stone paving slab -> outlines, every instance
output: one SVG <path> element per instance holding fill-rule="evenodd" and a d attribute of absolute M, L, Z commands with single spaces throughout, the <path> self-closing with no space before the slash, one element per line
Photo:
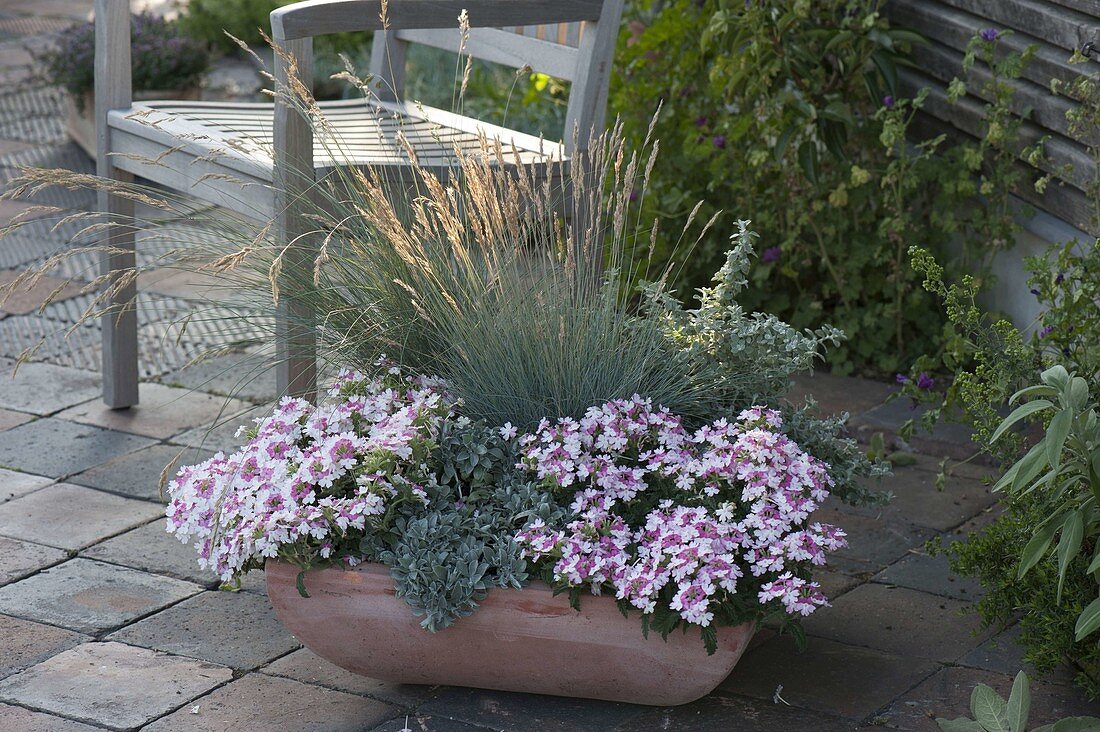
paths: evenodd
<path fill-rule="evenodd" d="M 741 732 L 850 732 L 853 726 L 852 722 L 826 714 L 799 709 L 765 700 L 730 696 L 726 697 L 708 697 L 694 703 L 676 707 L 655 709 L 644 712 L 634 720 L 616 728 L 616 732 L 698 732 L 723 730 Z"/>
<path fill-rule="evenodd" d="M 478 726 L 444 717 L 425 715 L 413 713 L 396 717 L 374 728 L 371 732 L 483 732 L 492 728 Z"/>
<path fill-rule="evenodd" d="M 0 313 L 23 315 L 36 311 L 49 300 L 54 301 L 70 298 L 81 293 L 83 286 L 69 281 L 49 276 L 44 276 L 38 279 L 32 284 L 6 289 L 9 284 L 14 281 L 19 273 L 11 271 L 0 271 Z"/>
<path fill-rule="evenodd" d="M 941 421 L 931 433 L 917 427 L 907 444 L 918 452 L 949 457 L 956 460 L 965 460 L 979 451 L 977 445 L 970 440 L 971 430 L 962 424 Z M 923 406 L 913 407 L 910 399 L 902 397 L 853 417 L 849 425 L 861 439 L 868 440 L 874 434 L 880 432 L 893 437 L 909 419 L 918 421 L 927 408 Z"/>
<path fill-rule="evenodd" d="M 201 569 L 198 563 L 198 553 L 191 544 L 185 544 L 166 531 L 166 519 L 161 519 L 144 525 L 87 548 L 82 552 L 81 556 L 193 582 L 208 587 L 216 585 L 220 580 L 213 572 Z"/>
<path fill-rule="evenodd" d="M 932 661 L 903 657 L 869 648 L 864 648 L 812 637 L 805 651 L 800 653 L 790 636 L 779 636 L 744 655 L 731 675 L 719 687 L 719 694 L 738 694 L 772 703 L 777 691 L 788 704 L 853 720 L 865 718 L 935 672 L 938 666 Z"/>
<path fill-rule="evenodd" d="M 1040 673 L 1024 660 L 1024 649 L 1019 643 L 1021 627 L 1017 624 L 998 633 L 959 659 L 959 665 L 990 671 L 1012 677 L 1020 670 L 1024 670 L 1033 682 L 1037 681 L 1055 684 L 1067 687 L 1071 686 L 1077 670 L 1068 666 L 1062 665 L 1046 673 Z M 1100 706 L 1095 716 L 1100 714 Z"/>
<path fill-rule="evenodd" d="M 256 407 L 243 413 L 226 418 L 215 425 L 197 428 L 185 432 L 171 439 L 173 443 L 190 447 L 208 452 L 221 451 L 228 453 L 233 452 L 244 442 L 244 438 L 235 436 L 237 431 L 242 426 L 250 427 L 254 426 L 254 419 L 269 416 L 273 408 L 265 405 Z"/>
<path fill-rule="evenodd" d="M 54 481 L 50 478 L 27 473 L 0 468 L 0 503 L 5 503 L 10 500 L 20 497 L 49 485 Z"/>
<path fill-rule="evenodd" d="M 7 430 L 18 425 L 23 424 L 33 419 L 32 415 L 0 408 L 0 431 Z M 4 378 L 4 374 L 0 372 L 0 378 Z"/>
<path fill-rule="evenodd" d="M 0 585 L 20 579 L 46 567 L 59 563 L 67 557 L 67 552 L 60 549 L 4 537 L 0 537 Z"/>
<path fill-rule="evenodd" d="M 344 732 L 367 729 L 393 716 L 399 710 L 377 700 L 260 674 L 250 674 L 225 686 L 144 728 L 148 732 L 242 732 Z"/>
<path fill-rule="evenodd" d="M 0 535 L 41 543 L 69 550 L 77 550 L 152 520 L 163 514 L 163 510 L 155 504 L 117 496 L 85 487 L 62 483 L 49 486 L 0 505 Z"/>
<path fill-rule="evenodd" d="M 92 487 L 129 497 L 163 503 L 167 503 L 167 495 L 163 493 L 160 485 L 162 473 L 170 481 L 180 467 L 204 461 L 214 454 L 210 451 L 201 451 L 194 448 L 171 445 L 157 444 L 122 456 L 101 464 L 69 478 L 69 482 Z M 170 464 L 172 469 L 164 472 Z"/>
<path fill-rule="evenodd" d="M 915 551 L 874 576 L 874 581 L 884 584 L 902 587 L 969 602 L 977 601 L 983 594 L 980 583 L 973 579 L 956 575 L 950 569 L 947 557 L 942 554 L 934 557 Z"/>
<path fill-rule="evenodd" d="M 0 407 L 44 416 L 96 397 L 100 394 L 101 386 L 98 374 L 45 363 L 24 363 L 13 376 L 14 362 L 9 359 L 0 359 Z"/>
<path fill-rule="evenodd" d="M 206 591 L 111 634 L 110 639 L 118 641 L 209 661 L 237 669 L 250 670 L 300 647 L 296 639 L 284 629 L 266 597 L 250 593 L 219 591 Z"/>
<path fill-rule="evenodd" d="M 103 729 L 81 723 L 7 704 L 0 704 L 0 729 L 22 732 L 90 732 Z"/>
<path fill-rule="evenodd" d="M 922 546 L 935 535 L 934 531 L 899 521 L 847 512 L 847 507 L 820 509 L 815 515 L 815 520 L 839 526 L 847 533 L 848 546 L 836 552 L 829 560 L 830 568 L 850 574 L 870 576 L 903 557 L 912 549 Z"/>
<path fill-rule="evenodd" d="M 152 440 L 134 435 L 52 418 L 34 421 L 8 430 L 0 444 L 0 466 L 13 467 L 26 472 L 58 478 L 78 473 L 105 462 L 116 456 L 131 452 L 153 444 Z"/>
<path fill-rule="evenodd" d="M 56 627 L 4 615 L 0 615 L 0 678 L 6 677 L 43 661 L 57 654 L 92 639 L 85 635 Z"/>
<path fill-rule="evenodd" d="M 200 592 L 202 588 L 191 583 L 81 558 L 77 558 L 0 589 L 0 612 L 93 634 L 116 628 Z"/>
<path fill-rule="evenodd" d="M 979 481 L 958 477 L 947 479 L 943 490 L 936 489 L 934 473 L 912 467 L 894 469 L 894 474 L 883 481 L 880 488 L 892 491 L 894 498 L 887 506 L 874 508 L 860 508 L 846 507 L 844 512 L 901 520 L 921 527 L 944 531 L 959 525 L 996 502 L 996 498 L 987 487 Z"/>
<path fill-rule="evenodd" d="M 792 379 L 792 388 L 787 398 L 790 403 L 801 406 L 807 396 L 811 396 L 818 404 L 818 412 L 824 415 L 838 415 L 842 413 L 858 414 L 882 405 L 889 396 L 898 390 L 895 385 L 858 378 L 837 376 L 826 372 L 815 372 L 808 374 L 797 374 Z"/>
<path fill-rule="evenodd" d="M 612 730 L 637 718 L 647 708 L 635 705 L 593 700 L 451 687 L 446 687 L 439 690 L 430 700 L 419 707 L 417 713 L 435 717 L 444 717 L 506 732 L 525 732 L 548 729 L 564 732 L 579 732 L 583 730 Z"/>
<path fill-rule="evenodd" d="M 415 706 L 431 694 L 433 687 L 407 684 L 398 684 L 375 679 L 344 670 L 317 656 L 310 650 L 303 648 L 274 661 L 262 669 L 263 673 L 291 678 L 306 683 L 314 684 L 341 691 L 370 696 L 404 707 Z"/>
<path fill-rule="evenodd" d="M 192 428 L 207 426 L 227 417 L 244 411 L 249 405 L 241 401 L 154 383 L 142 383 L 139 387 L 140 403 L 128 409 L 114 410 L 107 407 L 98 398 L 66 410 L 57 415 L 58 418 L 159 439 L 166 439 Z"/>
<path fill-rule="evenodd" d="M 838 598 L 830 608 L 822 609 L 805 620 L 804 627 L 810 635 L 855 645 L 870 647 L 910 659 L 928 659 L 943 662 L 953 662 L 991 636 L 994 631 L 982 628 L 980 622 L 973 613 L 964 613 L 966 603 L 913 590 L 871 583 L 859 586 Z"/>
<path fill-rule="evenodd" d="M 255 353 L 244 352 L 217 356 L 184 367 L 162 377 L 161 382 L 195 390 L 229 396 L 254 402 L 263 403 L 274 401 L 279 395 L 275 385 L 274 369 L 268 356 Z"/>
<path fill-rule="evenodd" d="M 946 667 L 903 696 L 882 715 L 888 728 L 918 732 L 940 732 L 934 720 L 938 717 L 952 719 L 962 716 L 972 717 L 969 707 L 973 688 L 980 683 L 988 685 L 1004 698 L 1008 697 L 1014 677 L 984 671 L 959 667 Z M 1038 683 L 1033 679 L 1031 683 L 1031 712 L 1029 729 L 1069 716 L 1098 715 L 1098 705 L 1084 700 L 1080 694 L 1065 686 Z"/>
<path fill-rule="evenodd" d="M 182 705 L 214 687 L 231 680 L 231 671 L 223 667 L 117 643 L 85 643 L 0 682 L 0 698 L 9 701 L 117 730 L 133 729 Z"/>

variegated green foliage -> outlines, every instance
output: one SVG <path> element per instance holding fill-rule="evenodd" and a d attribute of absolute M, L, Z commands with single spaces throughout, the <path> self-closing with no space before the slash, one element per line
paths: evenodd
<path fill-rule="evenodd" d="M 951 720 L 940 718 L 936 720 L 942 732 L 1026 732 L 1030 708 L 1030 696 L 1027 675 L 1022 671 L 1016 675 L 1008 700 L 1000 696 L 989 686 L 980 684 L 974 688 L 971 698 L 971 711 L 973 719 L 962 717 Z M 1073 717 L 1033 728 L 1030 732 L 1095 732 L 1100 729 L 1100 718 L 1088 717 Z"/>

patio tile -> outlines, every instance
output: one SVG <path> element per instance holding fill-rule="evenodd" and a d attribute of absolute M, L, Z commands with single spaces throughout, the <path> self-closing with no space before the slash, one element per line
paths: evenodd
<path fill-rule="evenodd" d="M 942 422 L 936 426 L 931 434 L 918 428 L 907 442 L 917 452 L 935 455 L 946 456 L 956 460 L 963 460 L 978 452 L 978 447 L 970 440 L 971 430 L 963 424 Z M 909 399 L 902 397 L 852 418 L 851 425 L 855 433 L 863 439 L 868 439 L 877 432 L 896 434 L 905 422 L 911 419 L 918 422 L 926 407 L 920 406 L 914 409 Z"/>
<path fill-rule="evenodd" d="M 872 649 L 858 647 L 817 638 L 810 638 L 807 649 L 799 654 L 790 636 L 779 636 L 746 654 L 717 692 L 745 695 L 771 703 L 777 691 L 789 704 L 852 719 L 863 719 L 894 699 L 934 672 L 938 664 L 923 659 L 902 657 Z"/>
<path fill-rule="evenodd" d="M 42 476 L 0 468 L 0 504 L 40 489 L 53 483 L 53 479 Z"/>
<path fill-rule="evenodd" d="M 948 478 L 956 477 L 977 480 L 981 480 L 990 476 L 994 473 L 995 469 L 978 461 L 978 459 L 966 462 L 947 458 L 946 466 Z M 931 454 L 910 453 L 913 463 L 912 468 L 938 473 L 941 469 L 940 465 L 946 456 L 938 456 Z"/>
<path fill-rule="evenodd" d="M 248 593 L 217 591 L 206 591 L 120 630 L 109 636 L 113 640 L 206 660 L 237 669 L 250 670 L 299 647 L 298 642 L 281 625 L 266 597 Z"/>
<path fill-rule="evenodd" d="M 98 396 L 100 392 L 100 378 L 96 373 L 43 363 L 27 363 L 20 366 L 17 373 L 12 377 L 13 362 L 8 359 L 0 359 L 0 407 L 41 415 L 48 415 L 73 405 L 87 401 Z"/>
<path fill-rule="evenodd" d="M 139 388 L 140 403 L 128 409 L 113 410 L 105 406 L 101 399 L 94 399 L 84 404 L 72 407 L 55 416 L 61 419 L 162 439 L 166 439 L 192 428 L 211 425 L 220 419 L 244 411 L 249 405 L 240 401 L 153 383 L 142 383 Z"/>
<path fill-rule="evenodd" d="M 191 543 L 185 544 L 166 531 L 166 518 L 143 525 L 88 548 L 82 552 L 81 556 L 159 574 L 167 575 L 206 586 L 212 586 L 219 580 L 213 572 L 199 568 L 197 552 Z"/>
<path fill-rule="evenodd" d="M 1064 685 L 1072 685 L 1076 670 L 1067 666 L 1060 666 L 1047 673 L 1040 673 L 1024 660 L 1024 648 L 1019 642 L 1021 629 L 1018 624 L 1005 629 L 959 659 L 959 665 L 996 672 L 1014 677 L 1018 671 L 1024 670 L 1032 680 Z"/>
<path fill-rule="evenodd" d="M 826 372 L 796 374 L 792 379 L 792 388 L 787 398 L 794 405 L 801 406 L 806 396 L 811 396 L 818 402 L 820 414 L 833 415 L 845 412 L 855 415 L 868 411 L 881 405 L 889 395 L 897 390 L 894 386 L 880 382 L 857 378 L 837 376 Z"/>
<path fill-rule="evenodd" d="M 43 661 L 81 643 L 91 640 L 88 636 L 60 628 L 7 616 L 0 614 L 0 678 L 6 677 Z"/>
<path fill-rule="evenodd" d="M 0 444 L 0 465 L 13 467 L 27 472 L 54 477 L 63 477 L 77 473 L 121 455 L 154 444 L 150 439 L 121 432 L 50 418 L 37 420 L 8 430 Z"/>
<path fill-rule="evenodd" d="M 48 276 L 41 277 L 31 286 L 23 285 L 8 292 L 4 292 L 4 287 L 14 280 L 21 273 L 14 271 L 0 271 L 0 313 L 15 314 L 21 315 L 33 312 L 46 303 L 47 299 L 54 301 L 66 299 L 80 294 L 87 283 L 79 283 Z"/>
<path fill-rule="evenodd" d="M 991 630 L 983 628 L 972 613 L 963 613 L 966 603 L 904 588 L 891 588 L 878 584 L 864 584 L 838 598 L 830 608 L 823 608 L 806 619 L 804 626 L 808 634 L 855 645 L 867 646 L 912 659 L 921 658 L 952 663 L 993 634 Z"/>
<path fill-rule="evenodd" d="M 849 591 L 862 582 L 859 579 L 837 572 L 825 570 L 819 570 L 814 572 L 813 579 L 819 583 L 824 594 L 831 600 Z"/>
<path fill-rule="evenodd" d="M 37 491 L 0 505 L 0 535 L 36 542 L 71 550 L 77 550 L 161 516 L 164 511 L 155 504 L 116 496 L 89 488 L 62 483 L 48 486 Z"/>
<path fill-rule="evenodd" d="M 275 385 L 274 367 L 270 362 L 270 357 L 260 354 L 244 352 L 213 357 L 169 373 L 160 380 L 165 383 L 255 402 L 273 402 L 279 395 Z"/>
<path fill-rule="evenodd" d="M 846 507 L 845 511 L 879 517 L 889 517 L 927 528 L 944 531 L 957 526 L 996 502 L 996 497 L 979 481 L 956 477 L 947 479 L 944 490 L 936 490 L 934 473 L 910 467 L 896 469 L 893 476 L 887 478 L 881 483 L 882 488 L 892 491 L 895 497 L 888 505 L 878 508 L 858 508 Z"/>
<path fill-rule="evenodd" d="M 972 717 L 970 710 L 970 700 L 973 688 L 980 682 L 990 686 L 1004 698 L 1008 697 L 1014 676 L 1005 675 L 959 667 L 946 667 L 897 700 L 883 715 L 887 726 L 902 730 L 918 732 L 938 732 L 936 717 L 952 719 L 962 716 Z M 1031 711 L 1029 729 L 1054 722 L 1064 717 L 1086 715 L 1097 716 L 1097 706 L 1086 699 L 1081 691 L 1068 687 L 1039 683 L 1031 680 Z"/>
<path fill-rule="evenodd" d="M 947 557 L 942 553 L 934 557 L 914 549 L 913 552 L 874 576 L 874 581 L 885 584 L 899 586 L 937 595 L 970 602 L 977 601 L 983 593 L 980 585 L 977 581 L 967 577 L 962 577 L 952 572 L 949 566 Z"/>
<path fill-rule="evenodd" d="M 117 627 L 197 593 L 201 588 L 194 584 L 118 566 L 77 558 L 0 589 L 0 612 L 49 623 L 88 633 L 96 633 Z"/>
<path fill-rule="evenodd" d="M 453 687 L 444 687 L 432 698 L 417 709 L 418 714 L 449 718 L 507 732 L 552 729 L 564 732 L 578 732 L 582 730 L 611 730 L 636 718 L 647 708 L 635 705 L 586 699 L 503 692 Z"/>
<path fill-rule="evenodd" d="M 63 550 L 38 544 L 0 537 L 0 586 L 19 579 L 43 568 L 57 563 L 67 558 L 67 553 Z"/>
<path fill-rule="evenodd" d="M 0 682 L 0 698 L 76 719 L 117 729 L 135 728 L 178 707 L 231 678 L 231 670 L 210 664 L 116 643 L 85 643 Z"/>
<path fill-rule="evenodd" d="M 102 729 L 59 717 L 6 704 L 0 704 L 0 729 L 22 732 L 92 732 Z"/>
<path fill-rule="evenodd" d="M 818 712 L 777 704 L 771 701 L 731 696 L 712 695 L 690 704 L 674 707 L 649 710 L 625 725 L 615 728 L 617 732 L 651 732 L 656 729 L 665 732 L 699 732 L 703 730 L 735 730 L 739 732 L 767 732 L 803 730 L 818 732 L 851 732 L 853 722 Z"/>
<path fill-rule="evenodd" d="M 413 713 L 398 716 L 372 729 L 371 732 L 405 732 L 409 729 L 413 732 L 484 732 L 490 728 L 477 726 L 440 716 L 432 716 Z"/>
<path fill-rule="evenodd" d="M 33 419 L 32 415 L 0 408 L 0 432 L 25 423 Z M 6 374 L 0 373 L 0 378 L 5 378 Z"/>
<path fill-rule="evenodd" d="M 254 427 L 253 419 L 269 415 L 272 410 L 269 406 L 260 406 L 243 413 L 220 420 L 216 426 L 195 428 L 174 437 L 171 441 L 177 444 L 183 445 L 210 452 L 218 451 L 233 452 L 243 443 L 243 439 L 234 435 L 241 426 Z"/>
<path fill-rule="evenodd" d="M 911 549 L 922 546 L 935 534 L 932 530 L 887 518 L 880 519 L 853 513 L 846 508 L 825 508 L 814 513 L 814 520 L 836 525 L 847 533 L 848 546 L 831 556 L 829 562 L 831 567 L 849 574 L 875 573 L 903 557 Z"/>
<path fill-rule="evenodd" d="M 165 503 L 168 496 L 162 494 L 160 484 L 161 475 L 169 464 L 174 464 L 166 477 L 170 480 L 180 467 L 204 461 L 214 454 L 209 451 L 200 451 L 193 448 L 158 444 L 119 457 L 71 477 L 68 482 L 92 487 L 130 497 Z"/>
<path fill-rule="evenodd" d="M 300 683 L 295 681 L 252 673 L 145 727 L 143 732 L 240 732 L 340 732 L 367 729 L 395 715 L 399 710 L 377 700 Z"/>
<path fill-rule="evenodd" d="M 408 684 L 397 684 L 360 675 L 338 667 L 319 657 L 307 648 L 303 648 L 274 661 L 262 669 L 262 673 L 290 678 L 306 683 L 314 684 L 346 692 L 371 696 L 401 706 L 415 706 L 431 693 L 432 687 Z"/>

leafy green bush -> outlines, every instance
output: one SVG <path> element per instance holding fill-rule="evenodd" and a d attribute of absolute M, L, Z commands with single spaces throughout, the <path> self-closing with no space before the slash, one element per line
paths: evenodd
<path fill-rule="evenodd" d="M 654 110 L 663 103 L 655 134 L 665 148 L 676 151 L 658 161 L 646 210 L 683 220 L 698 200 L 705 199 L 703 217 L 721 209 L 752 215 L 754 228 L 771 244 L 749 276 L 758 286 L 745 306 L 773 311 L 797 327 L 816 327 L 826 321 L 855 336 L 829 356 L 831 365 L 839 372 L 890 373 L 921 353 L 939 350 L 943 316 L 910 267 L 906 247 L 917 243 L 946 258 L 948 241 L 959 244 L 952 271 L 966 271 L 1009 242 L 1014 229 L 1008 192 L 1022 182 L 1014 164 L 1020 151 L 1016 120 L 1009 112 L 1013 88 L 1004 81 L 1018 75 L 1030 54 L 995 53 L 1003 34 L 987 33 L 970 44 L 966 68 L 980 65 L 992 72 L 984 85 L 987 124 L 981 141 L 953 145 L 940 136 L 911 145 L 914 114 L 925 98 L 900 99 L 896 69 L 908 63 L 907 50 L 921 38 L 890 26 L 880 13 L 881 0 L 778 1 L 670 0 L 655 11 L 639 10 L 616 66 L 622 69 L 610 102 L 637 140 L 644 136 Z M 679 284 L 686 290 L 702 285 L 723 251 L 721 238 L 711 235 L 692 250 L 659 233 L 657 255 L 680 266 Z M 953 97 L 965 93 L 965 81 L 953 83 Z"/>
<path fill-rule="evenodd" d="M 184 34 L 179 25 L 148 13 L 134 14 L 131 19 L 131 56 L 133 88 L 137 90 L 172 90 L 197 86 L 208 67 L 209 57 L 202 45 Z M 35 58 L 42 66 L 44 75 L 49 82 L 63 87 L 74 96 L 78 104 L 82 104 L 82 97 L 95 89 L 95 30 L 93 22 L 69 27 L 60 33 L 53 44 Z"/>

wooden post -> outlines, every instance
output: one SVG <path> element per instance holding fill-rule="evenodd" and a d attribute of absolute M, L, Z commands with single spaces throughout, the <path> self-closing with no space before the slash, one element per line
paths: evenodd
<path fill-rule="evenodd" d="M 317 392 L 315 315 L 298 297 L 295 289 L 312 269 L 316 255 L 315 238 L 307 235 L 315 226 L 305 217 L 315 182 L 313 159 L 313 135 L 310 121 L 292 102 L 290 58 L 294 60 L 297 76 L 308 88 L 312 82 L 312 38 L 288 40 L 281 38 L 277 27 L 274 42 L 283 51 L 275 56 L 275 92 L 273 135 L 274 175 L 274 234 L 277 246 L 285 250 L 281 276 L 287 285 L 281 287 L 276 317 L 277 358 L 276 379 L 279 393 L 315 400 Z M 291 284 L 291 275 L 296 275 L 297 285 Z"/>
<path fill-rule="evenodd" d="M 397 38 L 396 31 L 376 31 L 373 37 L 370 65 L 371 81 L 370 86 L 379 100 L 386 101 L 398 101 L 403 98 L 405 82 L 407 42 Z"/>
<path fill-rule="evenodd" d="M 131 175 L 114 167 L 110 159 L 110 131 L 106 122 L 109 110 L 130 108 L 132 99 L 129 0 L 95 0 L 95 119 L 97 135 L 97 173 L 100 177 L 124 183 L 132 181 Z M 116 293 L 106 305 L 110 308 L 102 318 L 102 356 L 103 400 L 109 408 L 125 408 L 138 403 L 138 367 L 136 283 L 132 282 Z M 134 232 L 132 225 L 134 208 L 131 200 L 100 190 L 98 194 L 98 208 L 110 223 L 99 242 L 117 251 L 100 254 L 101 274 L 124 273 L 134 276 L 136 265 Z"/>

